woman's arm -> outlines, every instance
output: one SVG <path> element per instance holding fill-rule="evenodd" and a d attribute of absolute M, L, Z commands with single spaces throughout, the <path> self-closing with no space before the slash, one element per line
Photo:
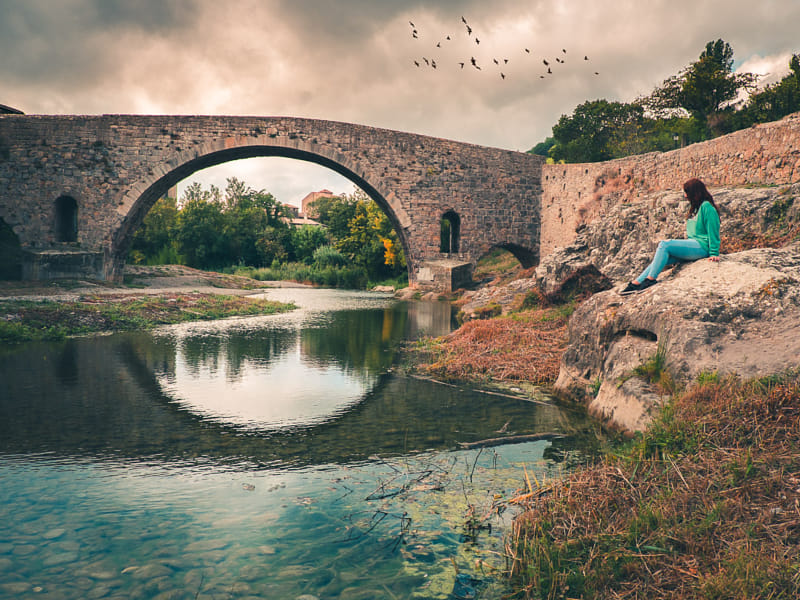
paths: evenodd
<path fill-rule="evenodd" d="M 708 202 L 704 202 L 701 206 L 699 213 L 699 219 L 702 223 L 708 236 L 709 246 L 709 259 L 715 262 L 719 260 L 720 242 L 720 221 L 719 216 L 715 208 Z"/>

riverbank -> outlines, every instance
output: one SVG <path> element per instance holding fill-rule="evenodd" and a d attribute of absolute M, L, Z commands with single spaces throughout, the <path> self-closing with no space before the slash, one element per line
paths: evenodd
<path fill-rule="evenodd" d="M 779 375 L 744 381 L 740 377 L 706 373 L 687 384 L 661 391 L 666 402 L 651 424 L 631 440 L 615 444 L 596 465 L 585 467 L 550 485 L 532 485 L 513 501 L 523 508 L 506 548 L 515 598 L 537 599 L 546 598 L 800 598 L 800 369 Z M 546 384 L 554 382 L 565 345 L 568 311 L 563 307 L 509 313 L 486 320 L 470 321 L 448 336 L 419 344 L 419 369 L 439 378 L 524 385 L 526 379 Z"/>
<path fill-rule="evenodd" d="M 0 343 L 16 343 L 35 340 L 56 340 L 74 336 L 152 328 L 159 325 L 251 315 L 266 315 L 292 310 L 295 306 L 248 296 L 260 288 L 268 287 L 260 282 L 243 277 L 205 272 L 178 266 L 134 267 L 123 285 L 82 281 L 30 282 L 0 281 Z"/>
<path fill-rule="evenodd" d="M 782 376 L 744 382 L 735 377 L 707 376 L 674 397 L 646 431 L 624 447 L 606 455 L 598 465 L 577 472 L 550 487 L 533 489 L 524 503 L 528 510 L 516 520 L 513 542 L 508 546 L 519 598 L 797 598 L 800 594 L 800 381 L 797 371 Z"/>
<path fill-rule="evenodd" d="M 413 348 L 413 371 L 439 379 L 468 381 L 482 384 L 511 385 L 551 385 L 558 375 L 561 356 L 566 348 L 568 319 L 574 308 L 574 303 L 546 308 L 522 309 L 509 314 L 492 318 L 469 321 L 445 337 L 420 340 Z"/>

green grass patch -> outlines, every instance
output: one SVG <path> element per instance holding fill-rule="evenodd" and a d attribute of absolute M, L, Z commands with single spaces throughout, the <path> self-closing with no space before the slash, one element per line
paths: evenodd
<path fill-rule="evenodd" d="M 40 301 L 6 300 L 0 301 L 0 343 L 18 343 L 37 340 L 59 340 L 67 337 L 97 333 L 149 329 L 159 325 L 202 320 L 212 320 L 234 316 L 267 315 L 291 310 L 295 306 L 267 300 L 237 296 L 191 293 L 160 296 L 87 296 L 75 301 Z"/>

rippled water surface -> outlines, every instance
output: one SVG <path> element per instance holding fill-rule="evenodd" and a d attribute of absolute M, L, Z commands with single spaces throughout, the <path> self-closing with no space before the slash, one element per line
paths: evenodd
<path fill-rule="evenodd" d="M 108 336 L 0 349 L 0 598 L 277 598 L 412 598 L 499 597 L 503 589 L 503 539 L 513 512 L 502 502 L 526 486 L 523 466 L 537 481 L 558 476 L 592 450 L 593 429 L 579 416 L 549 402 L 533 402 L 395 375 L 399 343 L 425 334 L 442 335 L 451 329 L 450 307 L 445 303 L 399 302 L 380 294 L 302 289 L 276 289 L 266 295 L 301 306 L 289 314 L 167 327 L 154 332 Z M 561 434 L 537 441 L 471 449 L 460 445 L 510 434 Z"/>

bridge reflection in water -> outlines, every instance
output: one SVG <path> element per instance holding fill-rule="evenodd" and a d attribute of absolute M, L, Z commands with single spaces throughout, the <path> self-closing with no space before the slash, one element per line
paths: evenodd
<path fill-rule="evenodd" d="M 210 324 L 167 329 L 157 334 L 137 333 L 66 341 L 58 344 L 30 344 L 0 356 L 0 380 L 4 389 L 0 397 L 0 454 L 53 454 L 65 457 L 91 456 L 96 459 L 176 462 L 201 459 L 231 466 L 289 468 L 364 460 L 373 455 L 391 456 L 428 450 L 453 450 L 459 443 L 497 437 L 497 431 L 508 421 L 516 434 L 547 432 L 575 433 L 583 427 L 561 407 L 495 396 L 392 374 L 399 343 L 419 324 L 408 304 L 391 307 L 306 314 L 299 330 L 293 317 L 228 321 L 222 328 Z"/>

